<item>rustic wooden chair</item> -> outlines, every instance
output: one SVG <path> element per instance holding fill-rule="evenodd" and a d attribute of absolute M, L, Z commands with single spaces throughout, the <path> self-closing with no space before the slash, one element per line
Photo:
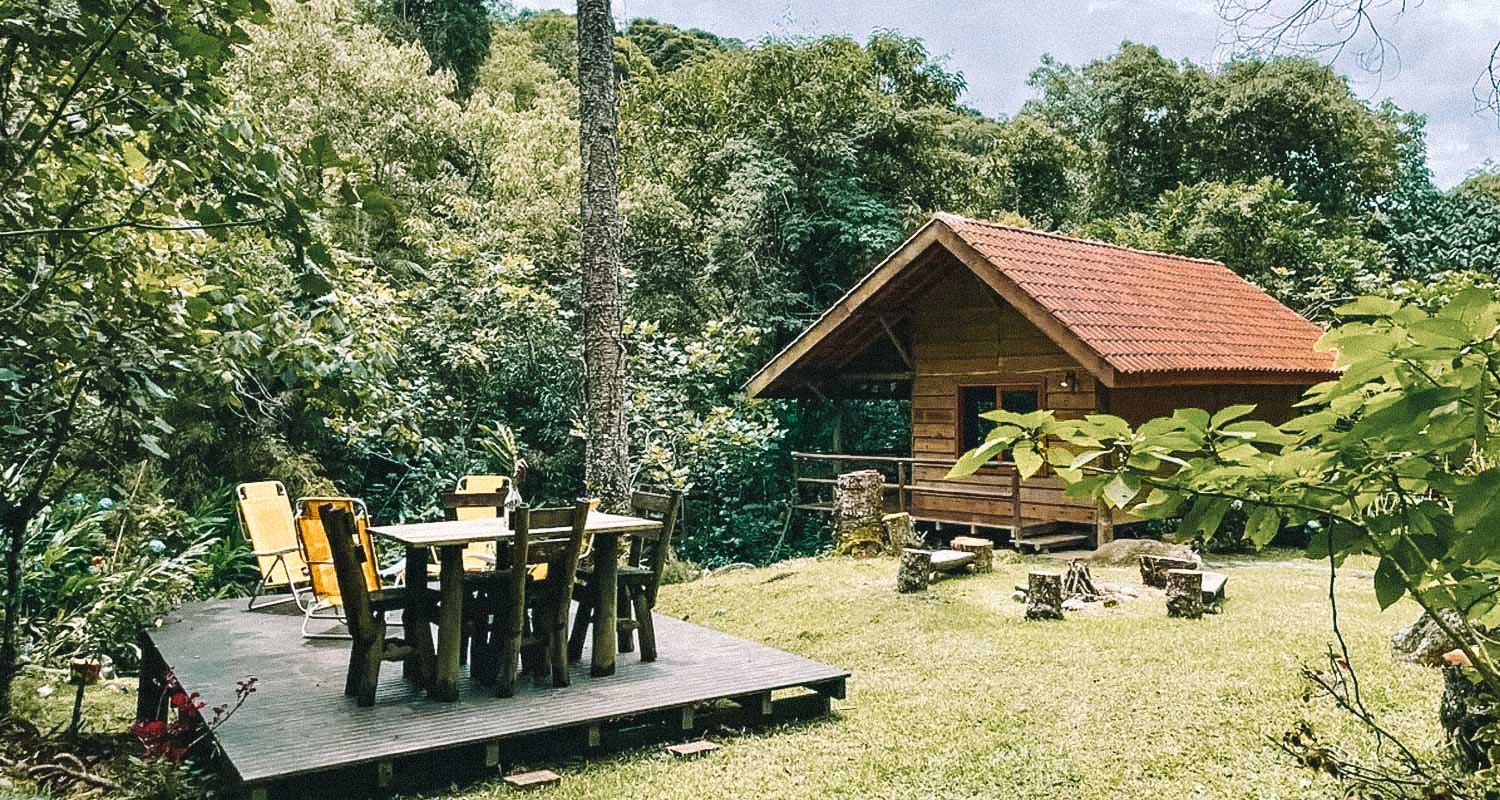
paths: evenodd
<path fill-rule="evenodd" d="M 511 517 L 511 542 L 497 545 L 497 559 L 506 567 L 466 579 L 474 594 L 469 614 L 472 639 L 471 674 L 482 683 L 496 682 L 498 697 L 512 697 L 519 662 L 533 663 L 535 672 L 550 668 L 552 684 L 561 687 L 569 684 L 566 650 L 566 626 L 588 514 L 588 502 L 580 502 L 572 508 L 531 509 L 523 505 Z M 568 534 L 534 539 L 533 530 L 562 529 Z M 549 566 L 545 578 L 533 577 L 539 565 Z M 527 611 L 531 611 L 533 622 L 528 626 Z"/>
<path fill-rule="evenodd" d="M 651 539 L 633 538 L 629 547 L 627 563 L 618 570 L 618 631 L 620 652 L 629 652 L 633 649 L 631 638 L 633 632 L 639 631 L 641 661 L 651 662 L 657 658 L 657 652 L 652 613 L 670 549 L 671 539 L 682 508 L 683 494 L 680 489 L 673 489 L 664 494 L 636 491 L 631 497 L 631 507 L 633 515 L 662 521 L 661 534 Z M 594 621 L 599 591 L 592 566 L 580 566 L 579 606 L 568 643 L 568 658 L 575 662 L 581 659 L 584 643 Z"/>
<path fill-rule="evenodd" d="M 304 497 L 297 500 L 296 526 L 298 547 L 309 581 L 311 600 L 305 607 L 302 634 L 305 639 L 349 639 L 349 634 L 311 631 L 311 625 L 318 620 L 345 622 L 343 593 L 338 581 L 329 540 L 319 514 L 319 509 L 327 504 L 350 513 L 353 519 L 362 556 L 361 567 L 367 589 L 373 592 L 382 588 L 381 578 L 376 569 L 376 558 L 372 536 L 368 533 L 369 519 L 363 500 L 345 497 Z"/>
<path fill-rule="evenodd" d="M 371 561 L 361 539 L 355 516 L 348 508 L 332 503 L 320 503 L 317 510 L 320 527 L 325 533 L 348 627 L 353 640 L 344 694 L 355 697 L 358 706 L 370 706 L 374 704 L 381 666 L 385 662 L 400 662 L 405 664 L 421 685 L 429 685 L 433 677 L 425 671 L 432 662 L 431 655 L 400 639 L 386 636 L 385 612 L 411 607 L 418 603 L 432 604 L 431 591 L 424 586 L 405 587 L 372 591 L 366 582 Z"/>
<path fill-rule="evenodd" d="M 236 511 L 243 535 L 250 544 L 262 575 L 248 603 L 248 609 L 254 610 L 294 601 L 305 614 L 310 598 L 306 596 L 307 570 L 300 556 L 290 497 L 282 482 L 273 481 L 239 483 L 235 488 Z M 284 589 L 289 592 L 289 596 L 260 601 L 265 591 Z"/>

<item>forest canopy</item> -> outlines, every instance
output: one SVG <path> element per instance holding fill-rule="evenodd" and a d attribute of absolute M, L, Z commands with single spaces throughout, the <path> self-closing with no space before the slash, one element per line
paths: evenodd
<path fill-rule="evenodd" d="M 153 59 L 145 67 L 108 48 L 90 91 L 98 109 L 70 119 L 26 121 L 0 152 L 1 303 L 19 322 L 0 333 L 7 527 L 47 571 L 115 545 L 99 576 L 175 557 L 159 600 L 236 591 L 256 574 L 230 515 L 228 487 L 241 480 L 279 478 L 296 495 L 332 491 L 364 497 L 378 519 L 427 519 L 458 476 L 528 463 L 527 497 L 560 500 L 581 486 L 576 36 L 570 15 L 500 10 L 475 1 L 199 0 L 173 6 L 153 44 L 138 25 L 120 30 Z M 1500 266 L 1500 174 L 1484 169 L 1450 192 L 1432 185 L 1421 115 L 1358 99 L 1340 75 L 1313 60 L 1241 58 L 1219 66 L 1170 61 L 1150 46 L 1126 42 L 1108 58 L 1076 66 L 1045 58 L 1030 77 L 1035 96 L 1011 118 L 990 118 L 963 104 L 965 79 L 916 39 L 895 33 L 742 42 L 653 20 L 632 20 L 615 42 L 621 109 L 632 472 L 636 483 L 691 489 L 679 557 L 712 566 L 817 551 L 822 538 L 787 524 L 790 451 L 826 447 L 832 407 L 743 401 L 737 390 L 748 376 L 932 212 L 942 210 L 1220 260 L 1318 321 L 1355 294 L 1377 293 L 1432 303 L 1466 285 L 1493 285 Z M 39 0 L 26 0 L 12 16 L 37 34 L 9 55 L 0 120 L 21 120 L 24 108 L 62 108 L 78 56 L 133 4 L 115 1 L 69 19 Z M 95 607 L 92 591 L 41 575 L 20 601 L 31 631 L 53 631 L 56 648 L 81 648 L 93 633 L 68 621 L 149 612 Z M 852 404 L 845 447 L 871 452 L 903 449 L 905 419 L 888 406 Z"/>

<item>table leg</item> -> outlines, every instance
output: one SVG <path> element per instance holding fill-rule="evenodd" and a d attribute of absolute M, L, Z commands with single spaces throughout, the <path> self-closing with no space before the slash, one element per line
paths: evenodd
<path fill-rule="evenodd" d="M 427 605 L 419 600 L 411 603 L 402 613 L 404 640 L 418 651 L 420 666 L 409 661 L 403 664 L 403 677 L 407 679 L 421 679 L 429 689 L 433 679 L 435 667 L 434 650 L 431 629 L 431 616 Z M 425 594 L 427 580 L 428 549 L 424 547 L 407 548 L 406 555 L 406 585 L 415 598 Z"/>
<path fill-rule="evenodd" d="M 462 608 L 463 594 L 463 583 L 462 546 L 445 546 L 439 548 L 440 573 L 440 603 L 436 677 L 428 696 L 435 700 L 450 702 L 458 700 L 457 684 L 460 668 L 460 651 L 463 616 Z"/>
<path fill-rule="evenodd" d="M 593 537 L 594 549 L 594 568 L 598 590 L 596 618 L 594 627 L 590 675 L 597 677 L 614 675 L 617 650 L 618 535 L 597 533 Z"/>

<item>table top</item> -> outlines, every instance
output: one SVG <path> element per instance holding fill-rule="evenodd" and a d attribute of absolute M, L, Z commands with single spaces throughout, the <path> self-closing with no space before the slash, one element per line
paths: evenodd
<path fill-rule="evenodd" d="M 510 530 L 503 530 L 498 516 L 478 519 L 370 526 L 370 532 L 410 547 L 462 546 L 475 543 L 507 540 L 511 535 Z M 586 531 L 594 535 L 645 535 L 658 533 L 662 525 L 661 521 L 590 510 Z M 539 538 L 566 535 L 569 529 L 564 527 L 531 529 L 531 538 Z"/>

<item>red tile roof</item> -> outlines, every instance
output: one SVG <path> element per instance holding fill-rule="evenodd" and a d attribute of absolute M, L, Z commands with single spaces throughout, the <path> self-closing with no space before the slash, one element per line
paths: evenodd
<path fill-rule="evenodd" d="M 1136 250 L 1104 243 L 980 221 L 949 214 L 935 216 L 1120 374 L 1195 371 L 1309 373 L 1317 380 L 1333 373 L 1333 355 L 1312 348 L 1324 331 L 1216 261 Z"/>

